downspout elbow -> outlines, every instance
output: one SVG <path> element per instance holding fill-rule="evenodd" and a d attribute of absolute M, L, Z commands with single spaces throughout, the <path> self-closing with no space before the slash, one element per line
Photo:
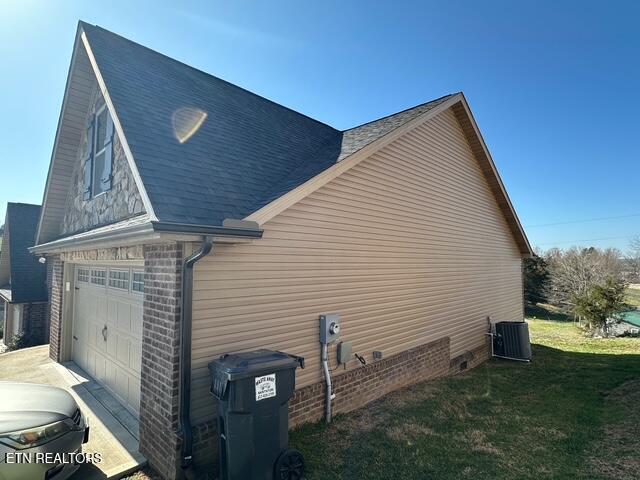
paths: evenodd
<path fill-rule="evenodd" d="M 195 264 L 210 253 L 213 248 L 213 237 L 206 236 L 199 249 L 185 259 L 182 265 L 182 290 L 181 313 L 180 352 L 180 395 L 179 412 L 180 430 L 182 434 L 181 459 L 181 465 L 184 470 L 190 469 L 192 462 L 193 438 L 190 415 L 191 395 L 191 358 L 192 336 L 192 310 L 193 288 L 193 269 Z"/>

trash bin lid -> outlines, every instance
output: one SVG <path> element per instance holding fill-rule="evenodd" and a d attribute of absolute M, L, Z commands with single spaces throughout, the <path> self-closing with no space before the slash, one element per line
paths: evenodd
<path fill-rule="evenodd" d="M 277 351 L 265 349 L 255 350 L 255 351 L 224 355 L 209 364 L 209 368 L 226 377 L 230 381 L 259 375 L 287 369 L 294 369 L 299 366 L 304 366 L 304 358 Z"/>

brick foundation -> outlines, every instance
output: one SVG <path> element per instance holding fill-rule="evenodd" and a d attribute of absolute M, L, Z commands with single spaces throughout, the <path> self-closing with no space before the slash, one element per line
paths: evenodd
<path fill-rule="evenodd" d="M 334 413 L 345 413 L 361 407 L 395 390 L 412 384 L 446 375 L 450 369 L 449 337 L 442 339 L 408 350 L 373 363 L 332 376 L 333 390 L 336 396 L 332 405 Z M 325 406 L 325 388 L 324 381 L 296 390 L 289 404 L 289 422 L 290 428 L 306 423 L 316 422 L 324 418 Z M 215 421 L 209 421 L 194 427 L 194 463 L 199 466 L 217 462 L 218 452 L 217 426 Z"/>
<path fill-rule="evenodd" d="M 345 413 L 359 408 L 393 391 L 416 383 L 454 374 L 478 366 L 490 357 L 489 343 L 482 345 L 470 351 L 451 359 L 449 338 L 447 337 L 397 354 L 374 363 L 332 376 L 333 390 L 336 395 L 332 405 L 334 413 Z M 289 404 L 290 429 L 306 423 L 318 422 L 324 418 L 325 406 L 325 390 L 324 381 L 297 389 Z M 215 421 L 209 421 L 194 427 L 194 465 L 199 466 L 208 465 L 209 470 L 218 460 L 217 426 Z"/>
<path fill-rule="evenodd" d="M 204 470 L 214 468 L 212 466 L 217 463 L 219 455 L 218 434 L 217 422 L 215 420 L 202 423 L 193 427 L 193 459 L 195 468 L 206 467 Z"/>
<path fill-rule="evenodd" d="M 59 256 L 47 256 L 47 284 L 49 300 L 49 342 L 50 346 L 49 351 L 49 355 L 55 362 L 61 362 L 62 332 L 62 302 L 64 290 L 63 289 L 63 269 L 64 265 Z"/>
<path fill-rule="evenodd" d="M 140 451 L 163 477 L 170 480 L 180 477 L 179 396 L 179 355 L 181 292 L 181 268 L 183 253 L 182 245 L 178 244 L 163 244 L 144 246 L 144 262 L 145 280 L 142 347 L 140 420 Z"/>
<path fill-rule="evenodd" d="M 408 350 L 362 367 L 347 371 L 332 378 L 333 391 L 336 396 L 331 407 L 334 414 L 348 412 L 361 407 L 397 389 L 426 380 L 441 377 L 448 373 L 450 364 L 449 347 L 449 337 L 442 339 Z M 323 381 L 297 390 L 289 403 L 290 419 L 290 428 L 304 423 L 315 422 L 324 418 L 325 404 L 325 386 Z"/>
<path fill-rule="evenodd" d="M 454 375 L 463 371 L 474 368 L 479 365 L 488 360 L 491 356 L 489 339 L 488 341 L 488 337 L 486 343 L 476 348 L 454 358 L 450 360 L 449 374 Z"/>

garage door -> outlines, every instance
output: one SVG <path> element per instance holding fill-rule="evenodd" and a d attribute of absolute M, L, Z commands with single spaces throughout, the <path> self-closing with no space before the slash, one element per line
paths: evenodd
<path fill-rule="evenodd" d="M 73 358 L 76 363 L 103 385 L 135 415 L 139 415 L 142 323 L 144 278 L 142 269 L 117 266 L 92 266 L 78 265 L 75 269 L 75 283 L 73 333 Z"/>

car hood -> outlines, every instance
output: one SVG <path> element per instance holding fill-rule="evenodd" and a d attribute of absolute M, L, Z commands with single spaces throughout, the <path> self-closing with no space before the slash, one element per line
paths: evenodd
<path fill-rule="evenodd" d="M 77 404 L 71 394 L 65 390 L 60 388 L 46 385 L 6 382 L 0 382 L 0 433 L 6 433 L 44 425 L 72 417 L 78 408 Z"/>

